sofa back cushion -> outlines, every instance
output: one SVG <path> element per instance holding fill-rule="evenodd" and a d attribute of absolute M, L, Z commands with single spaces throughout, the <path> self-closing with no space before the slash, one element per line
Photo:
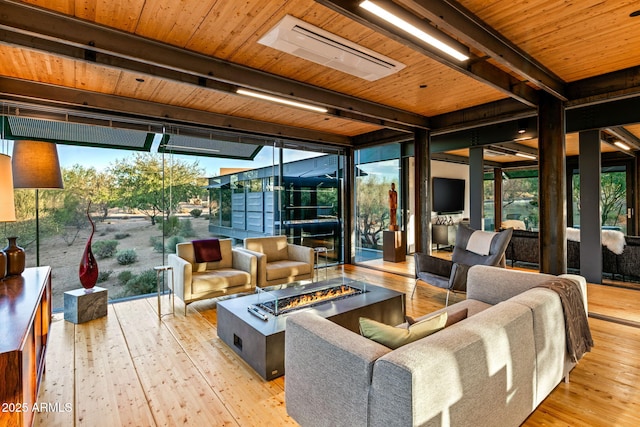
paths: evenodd
<path fill-rule="evenodd" d="M 200 272 L 208 270 L 216 270 L 222 268 L 231 268 L 233 264 L 232 253 L 232 243 L 231 239 L 222 239 L 218 241 L 220 245 L 221 260 L 216 262 L 207 262 L 197 263 L 195 259 L 195 254 L 193 244 L 189 242 L 180 243 L 176 245 L 176 254 L 181 258 L 191 263 L 194 272 Z"/>
<path fill-rule="evenodd" d="M 527 290 L 539 284 L 554 278 L 553 275 L 515 270 L 499 269 L 493 267 L 481 266 L 474 266 L 469 269 L 467 277 L 467 298 L 481 301 L 493 305 L 506 300 Z"/>
<path fill-rule="evenodd" d="M 533 335 L 533 315 L 528 307 L 508 301 L 476 314 L 471 321 L 463 322 L 393 351 L 379 358 L 374 366 L 370 397 L 370 426 L 430 425 L 477 426 L 520 425 L 532 411 L 534 399 L 535 357 L 536 346 Z"/>
<path fill-rule="evenodd" d="M 289 259 L 288 254 L 288 245 L 287 236 L 268 236 L 270 237 L 248 238 L 244 239 L 244 247 L 247 249 L 265 254 L 267 258 L 267 262 L 271 262 L 285 260 Z"/>

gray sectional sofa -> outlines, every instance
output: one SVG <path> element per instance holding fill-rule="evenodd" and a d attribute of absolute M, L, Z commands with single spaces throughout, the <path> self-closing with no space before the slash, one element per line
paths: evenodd
<path fill-rule="evenodd" d="M 286 408 L 290 416 L 303 426 L 496 426 L 516 426 L 522 423 L 569 372 L 574 365 L 567 356 L 563 311 L 558 295 L 547 288 L 531 288 L 554 277 L 548 275 L 474 265 L 469 271 L 466 300 L 443 309 L 450 313 L 467 308 L 469 317 L 432 335 L 393 350 L 350 331 L 312 313 L 302 312 L 290 316 L 286 325 L 285 364 L 286 368 L 285 385 Z M 586 281 L 581 276 L 565 275 L 579 283 L 586 303 Z"/>

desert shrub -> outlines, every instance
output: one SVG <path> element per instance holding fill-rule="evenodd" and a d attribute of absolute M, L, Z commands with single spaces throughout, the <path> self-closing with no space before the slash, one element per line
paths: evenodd
<path fill-rule="evenodd" d="M 132 277 L 133 279 L 133 273 L 129 270 L 124 270 L 119 273 L 118 273 L 117 277 L 118 283 L 121 285 L 125 285 Z"/>
<path fill-rule="evenodd" d="M 138 275 L 131 277 L 124 285 L 124 295 L 142 295 L 156 292 L 157 288 L 157 276 L 155 271 L 151 269 L 144 271 Z"/>
<path fill-rule="evenodd" d="M 180 222 L 180 230 L 179 235 L 185 237 L 191 237 L 195 236 L 195 232 L 193 231 L 193 227 L 191 221 L 187 219 Z"/>
<path fill-rule="evenodd" d="M 192 217 L 197 218 L 202 214 L 202 210 L 197 208 L 194 208 L 189 212 Z"/>
<path fill-rule="evenodd" d="M 116 240 L 121 240 L 125 238 L 130 237 L 130 235 L 132 234 L 124 232 L 126 233 L 116 233 L 114 237 L 115 237 Z"/>
<path fill-rule="evenodd" d="M 161 218 L 163 219 L 158 219 L 159 224 L 159 228 L 163 233 L 164 236 L 170 236 L 178 234 L 180 227 L 180 221 L 178 217 L 173 215 L 167 219 Z"/>
<path fill-rule="evenodd" d="M 115 240 L 99 240 L 101 241 L 96 241 L 92 243 L 92 250 L 95 256 L 99 259 L 103 259 L 112 257 L 116 252 L 117 247 L 119 242 Z"/>
<path fill-rule="evenodd" d="M 99 271 L 97 282 L 99 282 L 99 283 L 107 281 L 110 277 L 113 272 L 112 270 L 107 270 L 105 271 Z"/>
<path fill-rule="evenodd" d="M 173 236 L 169 238 L 168 238 L 166 242 L 165 248 L 167 253 L 175 253 L 176 251 L 176 245 L 185 241 L 187 240 L 184 237 L 180 236 Z"/>
<path fill-rule="evenodd" d="M 151 236 L 149 240 L 150 240 L 150 243 L 153 248 L 154 252 L 161 253 L 164 251 L 163 241 L 162 237 L 158 236 Z"/>
<path fill-rule="evenodd" d="M 128 249 L 126 250 L 118 251 L 116 255 L 116 259 L 119 264 L 122 265 L 128 265 L 133 263 L 137 261 L 138 257 L 136 251 L 133 249 Z"/>

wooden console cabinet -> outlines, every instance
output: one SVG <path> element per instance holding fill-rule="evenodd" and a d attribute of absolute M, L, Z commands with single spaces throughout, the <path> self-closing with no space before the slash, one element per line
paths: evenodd
<path fill-rule="evenodd" d="M 456 236 L 456 225 L 434 224 L 432 227 L 432 243 L 436 245 L 436 249 L 439 250 L 441 245 L 447 247 L 453 248 L 455 244 Z"/>
<path fill-rule="evenodd" d="M 0 413 L 0 426 L 31 426 L 35 415 L 34 406 L 37 400 L 38 392 L 45 366 L 45 356 L 51 319 L 51 267 L 27 268 L 20 276 L 8 277 L 0 281 L 0 375 L 4 381 L 0 381 L 0 403 L 2 407 Z"/>

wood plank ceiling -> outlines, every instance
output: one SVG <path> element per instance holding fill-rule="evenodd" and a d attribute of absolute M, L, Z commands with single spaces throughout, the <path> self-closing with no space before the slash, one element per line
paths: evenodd
<path fill-rule="evenodd" d="M 567 109 L 640 96 L 640 17 L 632 16 L 640 7 L 636 0 L 464 0 L 442 2 L 433 0 L 396 0 L 421 19 L 429 18 L 445 32 L 471 47 L 472 59 L 464 65 L 434 55 L 414 40 L 360 16 L 356 0 L 181 0 L 37 0 L 15 1 L 0 0 L 0 94 L 9 106 L 23 102 L 57 106 L 74 110 L 133 115 L 168 122 L 230 129 L 345 146 L 368 140 L 386 130 L 409 133 L 416 128 L 431 128 L 436 143 L 440 133 L 535 115 L 536 94 L 543 89 L 565 98 Z M 293 16 L 407 65 L 399 72 L 375 81 L 368 81 L 259 44 L 258 40 L 286 15 Z M 315 113 L 236 95 L 237 87 L 245 87 L 329 107 L 328 114 Z M 633 143 L 640 139 L 640 111 L 623 125 Z"/>

